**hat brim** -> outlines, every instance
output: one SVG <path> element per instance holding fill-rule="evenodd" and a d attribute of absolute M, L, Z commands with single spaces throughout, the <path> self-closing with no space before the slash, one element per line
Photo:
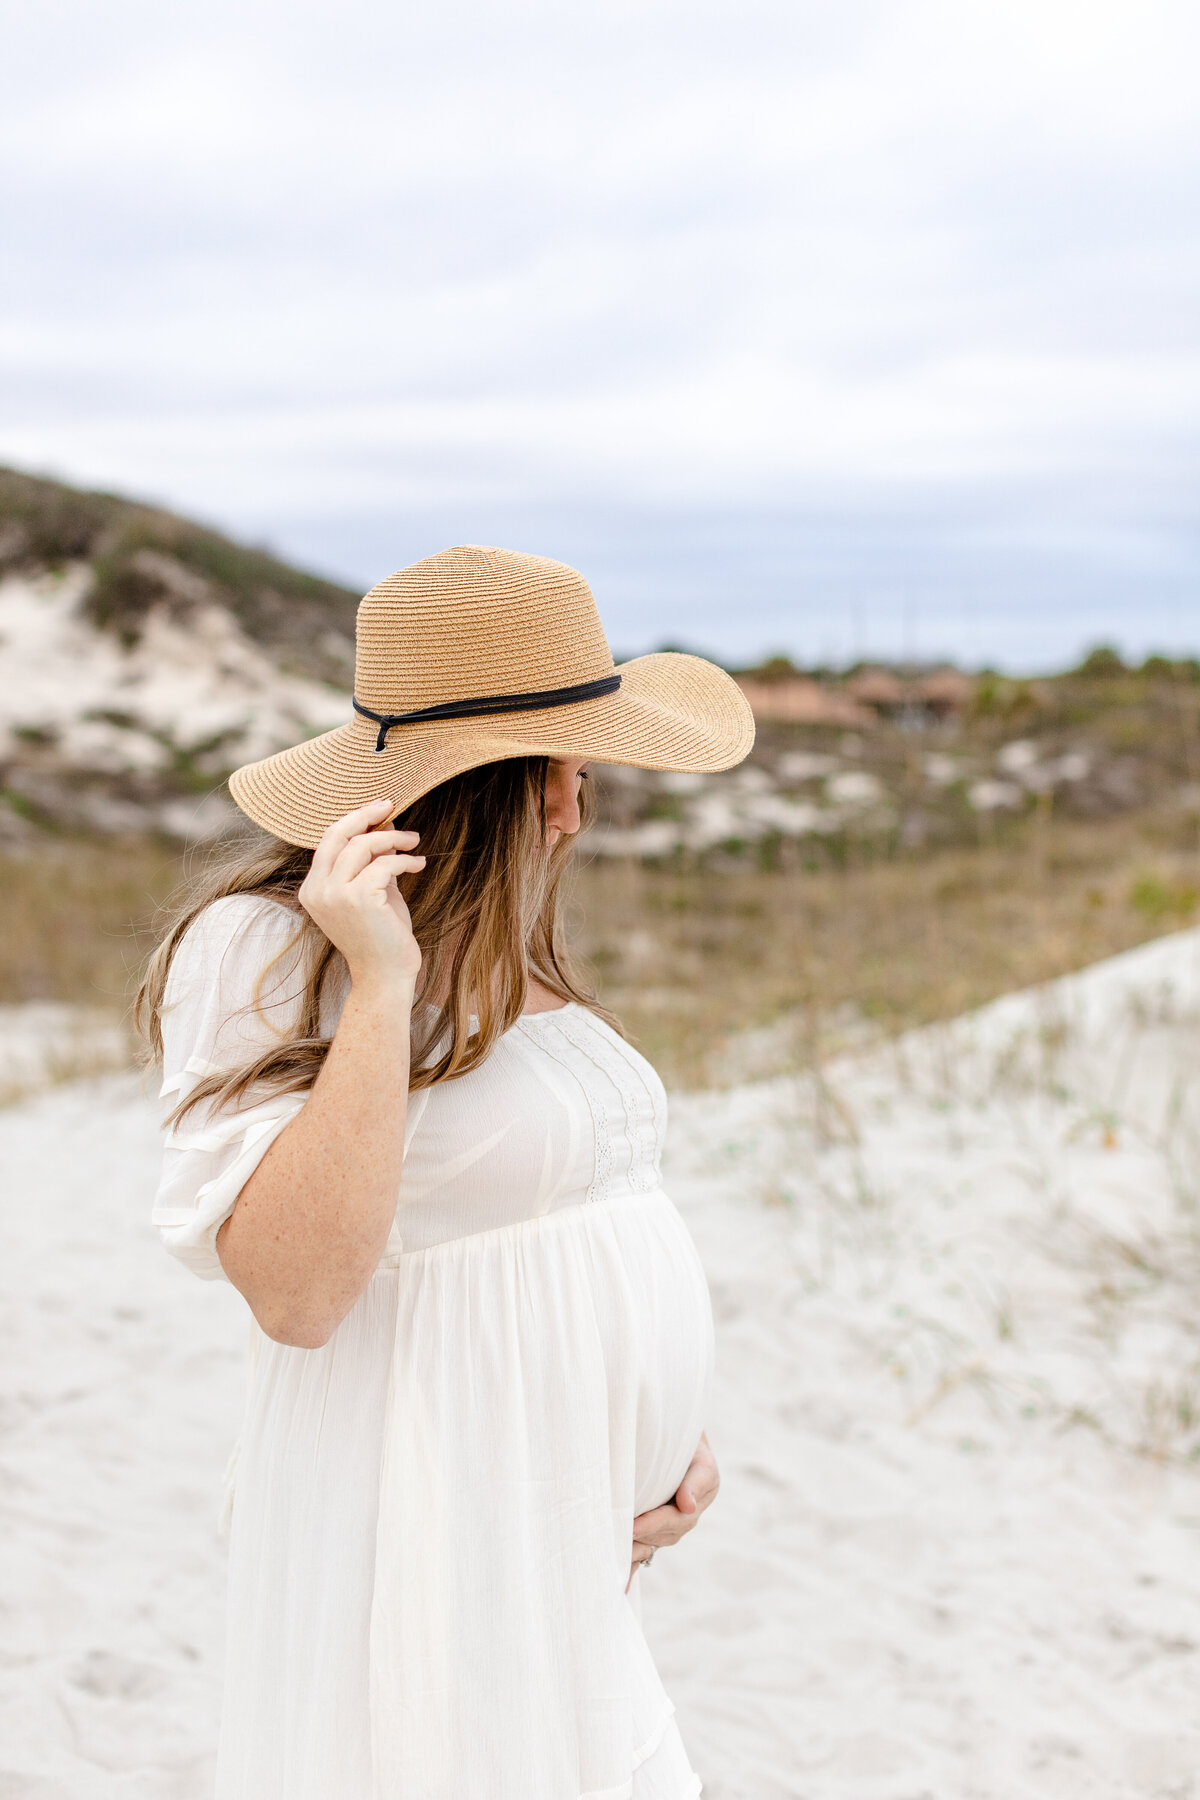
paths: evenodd
<path fill-rule="evenodd" d="M 362 718 L 237 770 L 228 781 L 233 800 L 251 820 L 290 844 L 313 849 L 333 821 L 374 799 L 390 798 L 397 812 L 450 777 L 489 762 L 530 755 L 585 759 L 665 771 L 718 772 L 743 760 L 754 742 L 754 718 L 743 692 L 726 672 L 701 657 L 662 651 L 621 664 L 622 685 L 616 693 L 573 704 L 523 712 L 392 727 L 382 752 L 375 752 L 377 726 Z"/>

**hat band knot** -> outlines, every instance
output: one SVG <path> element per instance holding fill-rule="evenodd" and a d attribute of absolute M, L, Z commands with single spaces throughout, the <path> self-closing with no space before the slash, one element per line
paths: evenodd
<path fill-rule="evenodd" d="M 378 724 L 379 730 L 375 746 L 376 754 L 385 750 L 388 731 L 395 726 L 410 723 L 501 714 L 571 704 L 613 693 L 621 687 L 621 674 L 615 673 L 602 678 L 561 688 L 450 701 L 403 713 L 380 713 L 362 704 L 355 696 L 351 701 L 356 712 Z"/>

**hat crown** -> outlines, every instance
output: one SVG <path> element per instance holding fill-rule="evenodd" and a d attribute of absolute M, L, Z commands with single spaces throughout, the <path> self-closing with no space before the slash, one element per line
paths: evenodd
<path fill-rule="evenodd" d="M 381 712 L 404 712 L 451 701 L 560 688 L 602 678 L 613 671 L 613 660 L 588 582 L 567 564 L 533 555 L 485 546 L 455 546 L 401 570 L 381 581 L 365 595 L 358 608 L 355 691 L 358 701 Z"/>

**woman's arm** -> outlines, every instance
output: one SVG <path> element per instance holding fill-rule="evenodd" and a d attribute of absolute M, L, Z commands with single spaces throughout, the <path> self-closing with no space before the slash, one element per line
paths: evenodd
<path fill-rule="evenodd" d="M 380 801 L 349 814 L 325 832 L 299 896 L 304 908 L 344 955 L 352 986 L 324 1064 L 304 1107 L 278 1138 L 243 1189 L 215 1241 L 223 1269 L 245 1297 L 264 1332 L 277 1341 L 304 1347 L 322 1346 L 361 1294 L 378 1266 L 394 1216 L 401 1175 L 409 1080 L 410 1016 L 421 957 L 394 876 L 423 868 L 424 858 L 413 854 L 416 833 L 370 830 L 387 812 L 390 802 Z"/>

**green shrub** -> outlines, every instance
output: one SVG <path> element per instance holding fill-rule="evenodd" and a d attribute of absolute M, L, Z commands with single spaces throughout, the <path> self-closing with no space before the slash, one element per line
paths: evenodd
<path fill-rule="evenodd" d="M 1196 909 L 1200 894 L 1194 886 L 1180 881 L 1169 882 L 1154 874 L 1139 876 L 1131 885 L 1128 896 L 1131 907 L 1151 921 L 1156 922 L 1172 917 L 1187 919 Z"/>

